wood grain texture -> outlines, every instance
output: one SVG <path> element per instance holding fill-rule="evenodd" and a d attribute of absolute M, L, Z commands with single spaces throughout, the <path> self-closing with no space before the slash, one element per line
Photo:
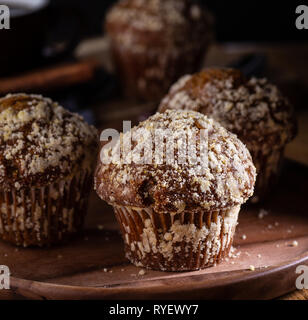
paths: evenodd
<path fill-rule="evenodd" d="M 97 63 L 92 60 L 86 60 L 79 62 L 75 62 L 57 65 L 51 67 L 33 71 L 20 75 L 4 78 L 0 78 L 0 95 L 4 95 L 8 93 L 21 92 L 43 92 L 87 82 L 93 78 L 95 70 L 97 67 Z"/>
<path fill-rule="evenodd" d="M 281 300 L 308 300 L 308 290 L 302 289 L 304 290 L 298 290 L 282 297 Z"/>
<path fill-rule="evenodd" d="M 305 167 L 292 166 L 285 170 L 278 189 L 272 197 L 272 201 L 263 206 L 270 212 L 264 219 L 258 219 L 257 214 L 260 208 L 250 207 L 242 209 L 235 243 L 237 250 L 242 252 L 240 258 L 226 262 L 216 267 L 190 274 L 165 274 L 148 271 L 144 276 L 137 275 L 140 270 L 128 264 L 123 255 L 122 245 L 112 211 L 93 196 L 85 235 L 74 240 L 66 246 L 56 247 L 49 250 L 35 249 L 21 249 L 16 253 L 14 247 L 0 244 L 0 263 L 9 263 L 12 270 L 14 291 L 0 291 L 0 299 L 16 299 L 25 296 L 29 298 L 80 298 L 103 297 L 102 291 L 107 292 L 107 298 L 115 298 L 122 295 L 123 298 L 133 298 L 132 293 L 144 298 L 159 287 L 166 289 L 175 278 L 175 293 L 171 293 L 172 298 L 179 298 L 186 294 L 190 298 L 237 298 L 241 297 L 248 298 L 256 297 L 264 299 L 276 297 L 289 300 L 308 300 L 307 290 L 299 290 L 283 296 L 288 291 L 294 291 L 295 267 L 298 263 L 305 263 L 308 247 L 306 241 L 307 233 L 307 205 L 305 197 L 307 193 L 307 171 Z M 287 147 L 287 156 L 308 165 L 308 115 L 306 103 L 307 90 L 300 90 L 304 84 L 308 86 L 307 67 L 307 58 L 308 46 L 234 45 L 212 46 L 205 65 L 225 65 L 237 59 L 244 54 L 258 51 L 268 57 L 269 72 L 271 80 L 279 84 L 295 83 L 293 97 L 298 102 L 299 136 Z M 95 39 L 82 44 L 77 53 L 81 59 L 95 58 L 109 70 L 113 70 L 108 57 L 108 46 L 105 39 Z M 131 119 L 132 109 L 125 105 L 121 107 L 127 111 L 124 117 L 120 105 L 111 106 L 109 102 L 97 107 L 98 115 L 112 127 L 117 118 Z M 201 289 L 180 293 L 186 284 L 195 284 L 202 283 Z M 133 110 L 136 120 L 146 108 L 136 106 Z M 284 265 L 272 268 L 264 266 L 280 262 Z M 300 243 L 298 247 L 289 246 L 295 239 Z M 254 264 L 256 271 L 250 271 L 249 266 Z M 137 286 L 148 288 L 145 292 Z M 247 236 L 247 240 L 242 239 L 243 233 Z M 156 286 L 149 285 L 156 280 Z M 279 227 L 274 225 L 279 220 Z M 104 229 L 98 230 L 102 224 Z M 211 282 L 217 285 L 211 287 Z M 133 291 L 128 291 L 131 285 Z M 274 224 L 273 228 L 267 227 Z M 149 111 L 154 107 L 150 106 Z"/>
<path fill-rule="evenodd" d="M 307 186 L 308 168 L 294 163 L 287 163 L 277 189 L 272 195 L 270 200 L 261 207 L 255 206 L 245 206 L 241 212 L 234 244 L 240 256 L 236 258 L 231 258 L 217 266 L 196 272 L 170 273 L 146 270 L 144 275 L 139 274 L 140 270 L 128 263 L 123 254 L 123 246 L 112 210 L 93 194 L 85 234 L 64 245 L 48 249 L 30 248 L 16 248 L 8 244 L 0 243 L 0 249 L 2 253 L 1 263 L 9 266 L 12 274 L 11 284 L 15 294 L 33 299 L 88 299 L 92 298 L 113 299 L 189 298 L 204 299 L 267 299 L 279 297 L 295 289 L 296 266 L 300 264 L 308 264 L 308 208 L 304 191 Z M 263 218 L 259 218 L 260 208 L 269 212 Z M 296 239 L 298 246 L 292 245 Z"/>

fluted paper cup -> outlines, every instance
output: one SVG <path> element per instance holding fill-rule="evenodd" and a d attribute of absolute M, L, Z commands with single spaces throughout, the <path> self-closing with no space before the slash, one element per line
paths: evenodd
<path fill-rule="evenodd" d="M 159 213 L 155 212 L 150 208 L 139 208 L 120 206 L 115 206 L 114 209 L 116 217 L 121 227 L 121 230 L 125 244 L 125 250 L 126 256 L 131 262 L 137 266 L 156 270 L 167 271 L 174 271 L 197 270 L 212 266 L 218 262 L 229 253 L 231 247 L 239 213 L 240 206 L 236 206 L 231 208 L 218 211 L 206 212 L 202 211 L 190 212 L 184 212 L 180 214 L 173 215 L 168 213 Z"/>
<path fill-rule="evenodd" d="M 82 228 L 87 208 L 87 202 L 90 188 L 92 181 L 92 174 L 86 170 L 82 170 L 75 175 L 42 187 L 29 187 L 0 192 L 0 238 L 4 240 L 20 246 L 46 246 L 64 241 L 72 235 L 81 230 Z"/>
<path fill-rule="evenodd" d="M 253 204 L 261 201 L 265 199 L 269 194 L 270 190 L 277 184 L 278 180 L 281 170 L 284 154 L 284 148 L 280 148 L 278 149 L 272 150 L 269 154 L 265 155 L 260 151 L 256 152 L 250 151 L 255 165 L 257 170 L 257 177 L 255 187 L 254 195 L 250 200 Z"/>

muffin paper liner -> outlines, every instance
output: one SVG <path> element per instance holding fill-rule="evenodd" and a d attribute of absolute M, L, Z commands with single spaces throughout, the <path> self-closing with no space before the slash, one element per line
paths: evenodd
<path fill-rule="evenodd" d="M 236 206 L 228 209 L 210 212 L 206 211 L 184 212 L 174 215 L 167 213 L 161 213 L 155 212 L 150 208 L 137 208 L 121 206 L 114 206 L 115 215 L 120 225 L 122 234 L 124 240 L 126 257 L 137 266 L 156 270 L 169 271 L 175 271 L 196 270 L 215 265 L 225 256 L 229 253 L 232 243 L 237 221 L 240 206 Z"/>
<path fill-rule="evenodd" d="M 25 246 L 43 246 L 61 242 L 65 240 L 71 235 L 81 230 L 84 222 L 84 217 L 86 213 L 88 196 L 92 180 L 92 176 L 90 172 L 86 170 L 82 170 L 74 176 L 58 181 L 46 186 L 38 187 L 21 188 L 20 190 L 14 189 L 10 191 L 0 191 L 0 238 L 16 245 Z"/>
<path fill-rule="evenodd" d="M 284 153 L 284 147 L 276 150 L 271 151 L 268 155 L 264 155 L 261 151 L 256 152 L 250 151 L 252 158 L 257 170 L 257 177 L 255 185 L 254 194 L 250 200 L 253 204 L 261 201 L 265 199 L 272 187 L 274 187 L 278 180 L 280 173 L 282 165 Z"/>
<path fill-rule="evenodd" d="M 199 45 L 188 45 L 180 50 L 175 48 L 153 48 L 123 45 L 123 41 L 115 36 L 111 36 L 111 45 L 113 57 L 116 67 L 121 79 L 125 94 L 128 98 L 139 98 L 147 100 L 159 99 L 166 93 L 171 85 L 182 75 L 192 73 L 198 69 L 207 50 L 208 44 L 203 46 Z"/>

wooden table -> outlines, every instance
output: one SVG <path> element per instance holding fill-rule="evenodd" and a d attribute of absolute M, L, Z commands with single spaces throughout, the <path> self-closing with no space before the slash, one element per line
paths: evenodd
<path fill-rule="evenodd" d="M 307 72 L 308 66 L 308 45 L 297 44 L 283 45 L 276 44 L 272 45 L 252 44 L 239 44 L 230 43 L 222 45 L 215 45 L 211 48 L 205 61 L 205 66 L 225 66 L 235 61 L 244 54 L 257 53 L 264 54 L 267 58 L 267 73 L 272 81 L 279 84 L 287 93 L 292 101 L 296 106 L 296 110 L 299 127 L 299 133 L 295 140 L 288 145 L 286 152 L 287 157 L 304 164 L 308 165 L 308 76 Z M 77 55 L 82 58 L 87 57 L 92 57 L 98 59 L 108 70 L 112 70 L 107 48 L 108 44 L 105 39 L 93 39 L 81 44 L 77 50 Z M 280 298 L 287 300 L 308 300 L 308 290 L 299 290 Z M 117 112 L 121 112 L 119 109 L 120 105 L 115 104 Z M 298 96 L 298 87 L 302 88 Z M 110 115 L 116 117 L 112 111 Z M 106 118 L 106 113 L 103 114 Z"/>
<path fill-rule="evenodd" d="M 267 56 L 268 64 L 267 72 L 270 78 L 287 91 L 296 106 L 296 111 L 299 122 L 299 133 L 295 140 L 287 146 L 286 156 L 303 164 L 308 165 L 308 106 L 302 104 L 302 101 L 308 101 L 304 88 L 308 88 L 308 77 L 306 73 L 308 66 L 307 55 L 308 57 L 308 46 L 299 46 L 293 45 L 289 46 L 275 45 L 247 45 L 227 44 L 222 46 L 215 45 L 211 49 L 205 63 L 206 66 L 216 65 L 226 65 L 247 53 L 258 52 L 265 54 Z M 91 57 L 96 59 L 108 69 L 112 69 L 107 49 L 107 44 L 105 39 L 92 39 L 81 44 L 76 52 L 77 56 L 82 59 Z M 120 103 L 113 101 L 110 107 L 111 102 L 101 105 L 95 106 L 96 110 L 104 109 L 103 122 L 107 119 L 109 127 L 113 120 L 126 113 L 127 108 L 122 108 Z M 308 300 L 308 290 L 300 290 L 282 297 L 279 299 L 290 300 Z M 0 293 L 0 299 L 16 299 L 21 298 L 8 291 L 1 290 Z M 140 110 L 139 108 L 134 109 L 133 106 L 129 110 L 129 115 L 133 114 L 137 117 Z M 154 106 L 145 105 L 145 110 L 150 112 Z M 301 91 L 299 96 L 298 89 L 300 84 Z"/>

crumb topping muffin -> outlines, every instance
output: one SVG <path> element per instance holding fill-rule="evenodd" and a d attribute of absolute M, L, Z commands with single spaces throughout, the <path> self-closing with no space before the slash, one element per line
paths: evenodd
<path fill-rule="evenodd" d="M 50 99 L 38 95 L 16 94 L 10 94 L 0 99 L 0 238 L 22 246 L 35 245 L 43 246 L 61 241 L 67 236 L 81 229 L 85 212 L 97 146 L 97 131 L 93 126 L 89 126 L 79 115 L 69 112 Z"/>
<path fill-rule="evenodd" d="M 157 113 L 128 132 L 122 134 L 115 144 L 103 147 L 95 175 L 95 189 L 99 196 L 113 206 L 123 234 L 127 257 L 136 265 L 154 269 L 174 271 L 193 270 L 212 265 L 229 253 L 240 207 L 253 193 L 256 173 L 249 151 L 239 139 L 213 120 L 198 112 L 190 111 L 167 110 L 163 113 Z M 122 157 L 116 152 L 125 148 L 129 151 Z M 146 158 L 146 162 L 139 163 L 140 155 Z M 169 141 L 174 141 L 174 148 L 170 147 Z M 172 154 L 171 160 L 166 156 Z"/>
<path fill-rule="evenodd" d="M 182 77 L 178 82 L 174 84 L 169 93 L 161 102 L 159 109 L 162 112 L 167 109 L 195 110 L 211 117 L 217 121 L 227 129 L 236 134 L 245 144 L 248 148 L 255 163 L 259 175 L 264 172 L 269 171 L 269 166 L 265 163 L 269 162 L 275 172 L 280 158 L 281 149 L 289 142 L 293 139 L 296 133 L 296 123 L 294 118 L 293 109 L 289 102 L 281 93 L 276 86 L 270 83 L 265 79 L 258 79 L 256 78 L 246 79 L 239 70 L 229 69 L 210 68 L 196 74 Z M 268 188 L 265 185 L 269 179 L 265 178 L 260 189 Z M 276 151 L 277 155 L 272 153 Z M 266 160 L 265 157 L 271 157 Z M 269 172 L 265 173 L 270 176 Z"/>
<path fill-rule="evenodd" d="M 95 180 L 96 189 L 101 197 L 107 202 L 121 205 L 140 206 L 150 206 L 156 211 L 165 212 L 163 211 L 178 213 L 185 210 L 200 207 L 207 209 L 213 209 L 229 207 L 245 202 L 252 194 L 255 176 L 255 169 L 251 161 L 251 157 L 247 149 L 239 139 L 214 121 L 199 113 L 190 111 L 176 111 L 168 110 L 164 113 L 158 113 L 148 119 L 132 129 L 132 132 L 126 134 L 134 134 L 136 141 L 142 141 L 146 135 L 144 129 L 148 131 L 152 136 L 161 134 L 160 129 L 169 129 L 177 144 L 186 144 L 187 135 L 198 134 L 201 128 L 208 129 L 208 161 L 200 162 L 196 164 L 194 156 L 188 153 L 188 161 L 183 164 L 179 161 L 183 158 L 183 151 L 175 146 L 174 153 L 174 164 L 156 164 L 163 161 L 163 159 L 154 159 L 154 143 L 153 147 L 153 164 L 123 164 L 115 156 L 111 165 L 99 164 Z M 139 151 L 133 147 L 128 157 Z M 118 142 L 115 148 L 119 148 L 125 135 Z M 197 139 L 197 147 L 200 151 L 200 143 Z M 105 152 L 111 152 L 107 148 Z"/>
<path fill-rule="evenodd" d="M 89 161 L 92 156 L 84 152 L 84 149 L 89 147 L 95 150 L 97 133 L 96 129 L 92 126 L 87 125 L 79 115 L 71 113 L 50 99 L 37 95 L 13 94 L 0 99 L 0 185 L 2 190 L 8 190 L 13 187 L 17 189 L 23 186 L 46 184 L 73 173 L 75 169 L 80 168 L 80 162 L 87 166 Z"/>
<path fill-rule="evenodd" d="M 117 2 L 106 15 L 106 29 L 109 34 L 115 63 L 127 95 L 147 99 L 157 98 L 166 92 L 172 83 L 183 74 L 196 71 L 201 63 L 202 57 L 212 37 L 211 19 L 207 11 L 191 0 L 126 0 Z"/>
<path fill-rule="evenodd" d="M 133 30 L 141 32 L 152 32 L 156 36 L 155 40 L 159 42 L 165 42 L 167 39 L 175 45 L 185 42 L 188 36 L 188 32 L 194 30 L 194 34 L 190 34 L 193 38 L 199 35 L 195 34 L 197 33 L 202 31 L 201 24 L 196 22 L 201 22 L 206 23 L 202 19 L 206 14 L 199 5 L 189 0 L 125 0 L 117 3 L 117 5 L 112 8 L 107 16 L 107 23 L 116 23 L 116 27 L 120 28 L 124 25 L 127 26 Z M 128 37 L 127 34 L 122 34 L 124 44 L 130 45 L 134 38 L 132 37 Z M 157 32 L 165 32 L 159 36 Z"/>
<path fill-rule="evenodd" d="M 293 110 L 290 104 L 275 85 L 270 84 L 267 79 L 261 79 L 253 78 L 246 80 L 240 71 L 229 69 L 208 69 L 192 76 L 186 76 L 181 79 L 170 89 L 170 93 L 163 99 L 159 109 L 162 112 L 167 109 L 175 109 L 194 110 L 209 115 L 224 126 L 225 128 L 238 135 L 244 143 L 250 146 L 254 145 L 259 149 L 261 144 L 263 150 L 266 154 L 274 147 L 278 148 L 285 144 L 294 138 L 295 132 L 295 123 L 293 117 Z"/>

